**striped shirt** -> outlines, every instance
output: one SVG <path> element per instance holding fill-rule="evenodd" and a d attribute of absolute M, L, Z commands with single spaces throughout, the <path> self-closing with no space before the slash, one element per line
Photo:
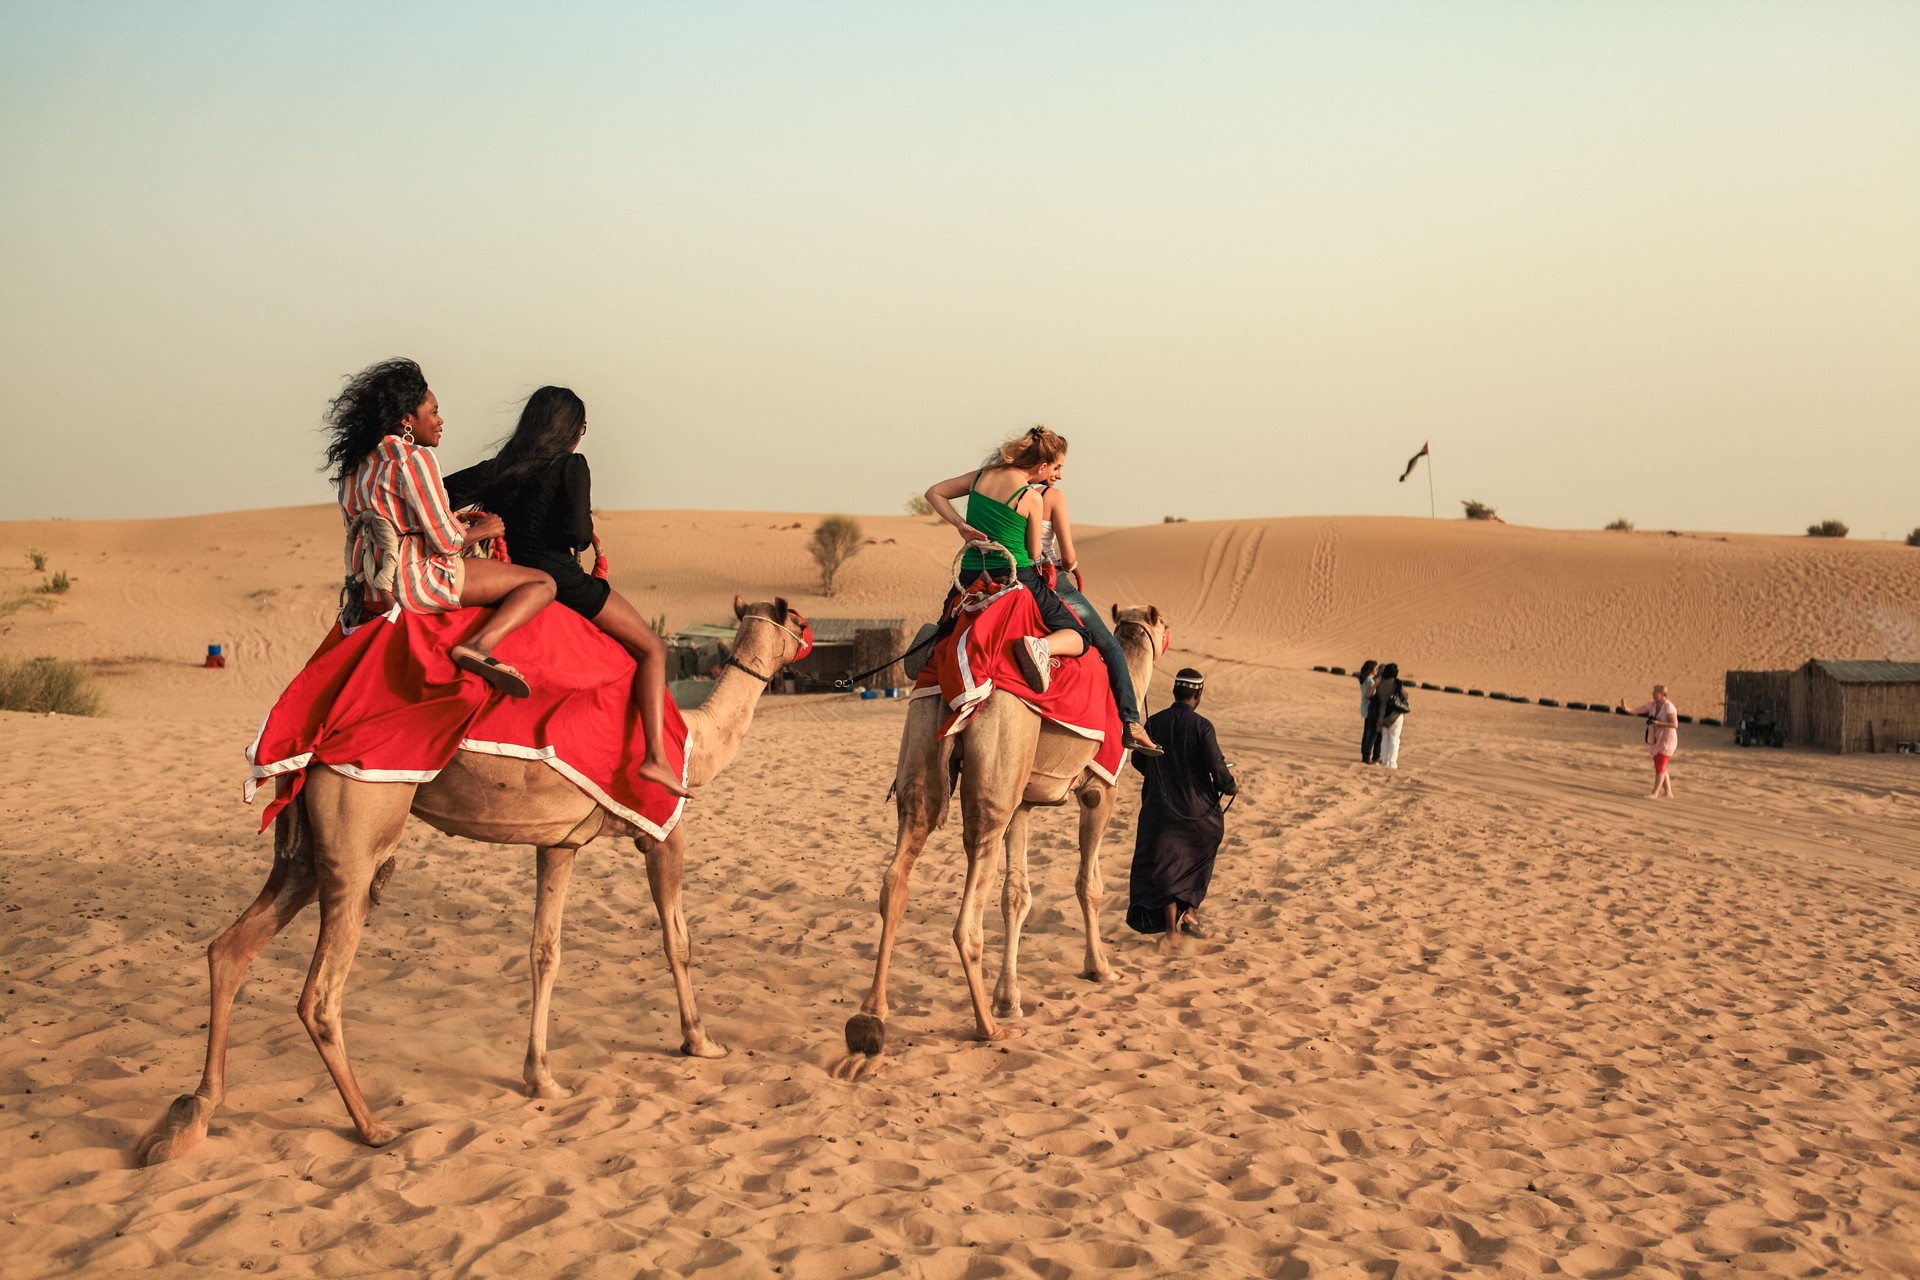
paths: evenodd
<path fill-rule="evenodd" d="M 395 597 L 404 611 L 437 614 L 458 608 L 461 576 L 458 558 L 466 532 L 449 507 L 436 457 L 430 450 L 389 434 L 358 464 L 338 488 L 344 523 L 369 510 L 389 521 L 399 534 L 400 560 L 395 582 Z M 350 551 L 353 563 L 359 563 L 364 533 L 355 533 Z"/>

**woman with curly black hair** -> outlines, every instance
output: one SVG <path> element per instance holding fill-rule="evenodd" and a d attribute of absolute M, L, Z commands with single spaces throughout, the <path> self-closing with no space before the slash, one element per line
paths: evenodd
<path fill-rule="evenodd" d="M 432 448 L 440 442 L 444 426 L 435 397 L 417 363 L 396 358 L 376 364 L 351 378 L 326 415 L 332 438 L 325 453 L 352 538 L 350 559 L 359 564 L 367 532 L 355 526 L 355 518 L 368 512 L 386 519 L 399 535 L 400 560 L 395 577 L 394 600 L 410 613 L 443 613 L 459 607 L 494 605 L 494 614 L 468 640 L 448 650 L 455 664 L 512 697 L 526 697 L 530 691 L 523 674 L 490 656 L 501 639 L 536 615 L 556 595 L 552 577 L 537 569 L 460 555 L 467 546 L 504 533 L 501 520 L 489 516 L 464 527 L 451 510 Z"/>
<path fill-rule="evenodd" d="M 578 451 L 587 429 L 584 401 L 568 387 L 547 386 L 535 391 L 525 404 L 515 430 L 494 458 L 446 477 L 449 498 L 457 507 L 477 503 L 501 514 L 509 548 L 516 562 L 544 570 L 554 581 L 558 600 L 624 646 L 637 663 L 632 692 L 646 740 L 647 758 L 635 768 L 639 776 L 685 798 L 691 795 L 664 756 L 665 645 L 658 634 L 606 579 L 583 571 L 579 557 L 594 541 L 590 472 L 586 458 Z"/>

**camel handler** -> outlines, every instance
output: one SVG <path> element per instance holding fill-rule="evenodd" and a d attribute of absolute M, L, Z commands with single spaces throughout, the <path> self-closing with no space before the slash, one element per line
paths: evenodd
<path fill-rule="evenodd" d="M 1219 797 L 1237 793 L 1237 783 L 1220 750 L 1212 723 L 1197 711 L 1203 693 L 1204 675 L 1194 668 L 1182 668 L 1175 677 L 1172 705 L 1147 720 L 1147 731 L 1165 752 L 1159 758 L 1132 755 L 1133 766 L 1145 776 L 1130 877 L 1127 924 L 1139 933 L 1166 933 L 1163 951 L 1177 951 L 1180 933 L 1206 936 L 1196 911 L 1207 894 L 1225 824 Z"/>

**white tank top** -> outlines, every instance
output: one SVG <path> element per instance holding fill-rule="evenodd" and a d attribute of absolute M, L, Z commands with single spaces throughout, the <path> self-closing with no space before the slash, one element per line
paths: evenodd
<path fill-rule="evenodd" d="M 1039 522 L 1040 538 L 1040 561 L 1065 567 L 1058 550 L 1052 521 L 1042 518 Z M 1044 496 L 1047 490 L 1042 488 L 1044 506 Z"/>

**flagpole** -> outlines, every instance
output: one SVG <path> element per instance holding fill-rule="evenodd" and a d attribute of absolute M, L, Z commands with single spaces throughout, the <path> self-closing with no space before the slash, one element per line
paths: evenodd
<path fill-rule="evenodd" d="M 1430 518 L 1437 518 L 1434 503 L 1434 496 L 1431 454 L 1430 443 L 1427 448 L 1430 501 Z"/>

